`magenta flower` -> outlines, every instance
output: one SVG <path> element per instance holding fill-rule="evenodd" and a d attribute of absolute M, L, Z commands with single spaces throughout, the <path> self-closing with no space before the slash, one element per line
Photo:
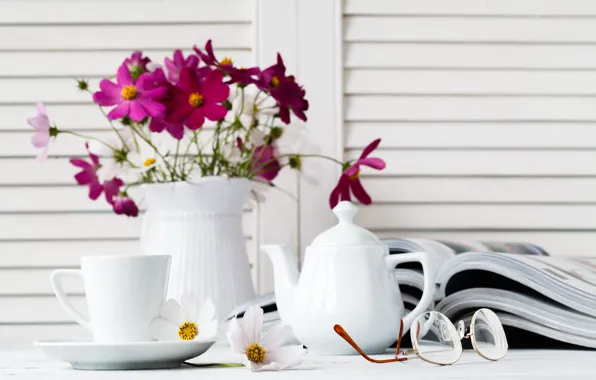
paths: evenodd
<path fill-rule="evenodd" d="M 160 117 L 162 118 L 152 118 L 149 127 L 150 131 L 157 133 L 161 133 L 164 129 L 168 131 L 172 137 L 178 140 L 182 139 L 184 135 L 184 127 L 182 123 L 170 123 L 164 119 L 166 118 Z"/>
<path fill-rule="evenodd" d="M 294 76 L 286 76 L 286 69 L 280 54 L 278 52 L 277 59 L 277 63 L 264 70 L 259 74 L 259 78 L 256 84 L 260 89 L 269 93 L 277 101 L 279 108 L 279 117 L 286 124 L 290 124 L 290 110 L 301 120 L 306 121 L 307 119 L 305 112 L 309 108 L 309 104 L 305 97 L 306 91 L 296 83 Z"/>
<path fill-rule="evenodd" d="M 102 185 L 106 200 L 110 205 L 114 205 L 115 199 L 124 183 L 120 178 L 115 177 L 108 181 L 104 181 L 103 185 Z"/>
<path fill-rule="evenodd" d="M 148 71 L 147 65 L 152 61 L 147 57 L 143 57 L 141 51 L 135 51 L 130 58 L 125 59 L 123 64 L 129 71 L 133 79 L 135 80 Z"/>
<path fill-rule="evenodd" d="M 113 209 L 116 214 L 121 215 L 123 214 L 130 217 L 137 217 L 139 210 L 136 204 L 133 199 L 132 199 L 127 196 L 119 195 L 114 198 Z"/>
<path fill-rule="evenodd" d="M 206 65 L 218 68 L 222 71 L 224 75 L 228 75 L 231 79 L 227 82 L 228 84 L 237 83 L 249 84 L 256 82 L 256 78 L 260 73 L 260 69 L 257 67 L 247 68 L 238 68 L 234 67 L 232 59 L 228 57 L 224 57 L 221 61 L 216 58 L 213 49 L 211 40 L 208 40 L 205 46 L 205 52 L 198 49 L 196 45 L 192 48 Z"/>
<path fill-rule="evenodd" d="M 223 83 L 223 74 L 219 71 L 212 71 L 203 79 L 199 77 L 196 71 L 188 68 L 183 68 L 180 72 L 179 84 L 171 89 L 172 96 L 168 102 L 168 112 L 166 115 L 166 122 L 175 124 L 178 123 L 186 125 L 189 129 L 194 130 L 199 128 L 203 125 L 206 118 L 212 121 L 217 121 L 222 119 L 227 115 L 227 110 L 221 103 L 227 100 L 229 93 L 229 86 Z"/>
<path fill-rule="evenodd" d="M 185 59 L 182 51 L 178 49 L 174 51 L 173 60 L 166 57 L 164 61 L 166 67 L 168 71 L 168 79 L 174 83 L 178 82 L 180 70 L 185 67 L 190 68 L 188 69 L 196 70 L 198 66 L 199 60 L 197 56 L 191 54 Z"/>
<path fill-rule="evenodd" d="M 89 199 L 96 200 L 100 196 L 103 190 L 103 186 L 101 184 L 97 175 L 97 170 L 101 167 L 98 156 L 95 155 L 89 152 L 89 147 L 87 143 L 85 145 L 91 161 L 90 162 L 80 159 L 71 159 L 70 162 L 73 165 L 82 169 L 80 172 L 75 175 L 75 179 L 79 185 L 89 185 Z"/>
<path fill-rule="evenodd" d="M 367 146 L 363 151 L 358 160 L 352 163 L 342 174 L 336 186 L 331 193 L 329 200 L 331 208 L 335 207 L 339 201 L 351 201 L 350 191 L 362 204 L 368 205 L 372 203 L 371 198 L 362 185 L 360 178 L 360 166 L 367 166 L 379 170 L 383 170 L 386 165 L 382 159 L 375 157 L 368 157 L 379 145 L 381 139 L 376 139 Z"/>
<path fill-rule="evenodd" d="M 276 157 L 276 151 L 274 146 L 270 145 L 260 145 L 254 149 L 254 155 L 251 163 L 253 172 L 258 177 L 270 182 L 274 180 L 282 169 L 280 162 Z"/>
<path fill-rule="evenodd" d="M 46 109 L 42 103 L 37 103 L 37 115 L 27 119 L 28 124 L 36 130 L 36 131 L 31 140 L 33 146 L 41 149 L 35 158 L 39 161 L 43 161 L 47 158 L 51 135 L 52 135 L 52 129 Z"/>
<path fill-rule="evenodd" d="M 165 106 L 153 99 L 162 99 L 167 93 L 167 88 L 163 86 L 156 87 L 154 83 L 154 79 L 152 75 L 148 73 L 142 74 L 135 83 L 132 77 L 126 66 L 122 65 L 118 70 L 117 75 L 117 85 L 106 78 L 100 82 L 101 91 L 94 93 L 93 98 L 96 103 L 101 106 L 117 106 L 107 115 L 110 120 L 118 119 L 128 116 L 134 121 L 139 122 L 148 116 L 155 117 L 159 117 L 163 115 L 165 111 Z"/>

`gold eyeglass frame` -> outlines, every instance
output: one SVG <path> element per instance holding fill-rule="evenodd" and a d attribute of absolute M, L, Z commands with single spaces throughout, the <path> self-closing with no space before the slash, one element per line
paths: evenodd
<path fill-rule="evenodd" d="M 419 354 L 418 340 L 412 339 L 413 349 L 400 350 L 404 327 L 403 318 L 400 322 L 400 326 L 397 344 L 395 352 L 394 358 L 390 359 L 374 359 L 367 355 L 356 343 L 345 330 L 341 325 L 337 324 L 334 327 L 334 331 L 356 350 L 363 358 L 373 363 L 381 364 L 386 363 L 407 361 L 408 360 L 417 358 L 429 363 L 442 366 L 447 365 L 451 365 L 459 361 L 464 352 L 461 348 L 458 358 L 452 362 L 447 364 L 435 362 Z M 487 360 L 494 361 L 500 360 L 506 356 L 507 350 L 500 358 L 490 358 L 483 354 L 479 349 L 473 331 L 473 327 L 476 321 L 477 313 L 483 310 L 491 310 L 489 309 L 479 309 L 474 314 L 470 326 L 466 327 L 464 322 L 460 320 L 457 327 L 458 335 L 460 339 L 470 339 L 472 346 L 478 355 Z M 441 312 L 440 314 L 444 316 Z"/>

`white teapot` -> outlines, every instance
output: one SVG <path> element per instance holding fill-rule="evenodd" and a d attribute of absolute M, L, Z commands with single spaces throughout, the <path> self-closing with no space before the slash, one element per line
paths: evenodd
<path fill-rule="evenodd" d="M 306 250 L 302 271 L 299 275 L 292 253 L 285 246 L 267 245 L 261 247 L 273 262 L 276 302 L 283 323 L 291 326 L 297 339 L 309 348 L 310 352 L 322 354 L 352 354 L 357 352 L 334 331 L 334 324 L 340 324 L 367 354 L 383 353 L 397 338 L 401 318 L 404 318 L 404 333 L 409 328 L 415 317 L 427 310 L 434 298 L 434 283 L 428 255 L 424 252 L 389 255 L 387 247 L 371 232 L 352 223 L 358 208 L 350 202 L 345 201 L 338 204 L 333 210 L 340 221 L 337 225 L 319 235 Z M 424 290 L 420 302 L 412 312 L 406 315 L 400 291 L 393 273 L 394 266 L 405 262 L 420 262 L 425 273 Z"/>

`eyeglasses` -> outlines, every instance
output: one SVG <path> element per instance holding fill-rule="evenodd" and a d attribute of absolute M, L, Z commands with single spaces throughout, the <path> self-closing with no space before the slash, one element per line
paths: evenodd
<path fill-rule="evenodd" d="M 400 330 L 394 359 L 374 359 L 365 354 L 362 350 L 340 325 L 334 325 L 334 331 L 345 340 L 361 355 L 367 360 L 376 363 L 399 362 L 419 358 L 427 362 L 439 365 L 450 365 L 460 360 L 463 350 L 460 340 L 469 338 L 475 351 L 482 357 L 488 360 L 496 361 L 501 359 L 507 354 L 508 346 L 503 327 L 497 315 L 491 310 L 484 308 L 475 312 L 472 318 L 470 326 L 466 328 L 464 321 L 459 321 L 457 330 L 453 324 L 444 314 L 434 311 L 426 312 L 415 319 L 410 330 L 410 334 L 413 348 L 399 352 L 404 328 L 403 321 L 400 321 Z"/>

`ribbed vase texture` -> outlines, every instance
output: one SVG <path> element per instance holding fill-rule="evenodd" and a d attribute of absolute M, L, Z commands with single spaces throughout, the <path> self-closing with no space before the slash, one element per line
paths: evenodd
<path fill-rule="evenodd" d="M 172 256 L 167 298 L 173 298 L 179 301 L 184 293 L 191 292 L 197 296 L 201 303 L 209 296 L 216 306 L 216 316 L 222 322 L 234 308 L 255 296 L 250 271 L 242 225 L 242 211 L 251 187 L 249 180 L 237 178 L 207 177 L 192 183 L 184 182 L 149 185 L 145 186 L 145 202 L 148 207 L 144 217 L 141 238 L 142 254 L 168 254 Z"/>

